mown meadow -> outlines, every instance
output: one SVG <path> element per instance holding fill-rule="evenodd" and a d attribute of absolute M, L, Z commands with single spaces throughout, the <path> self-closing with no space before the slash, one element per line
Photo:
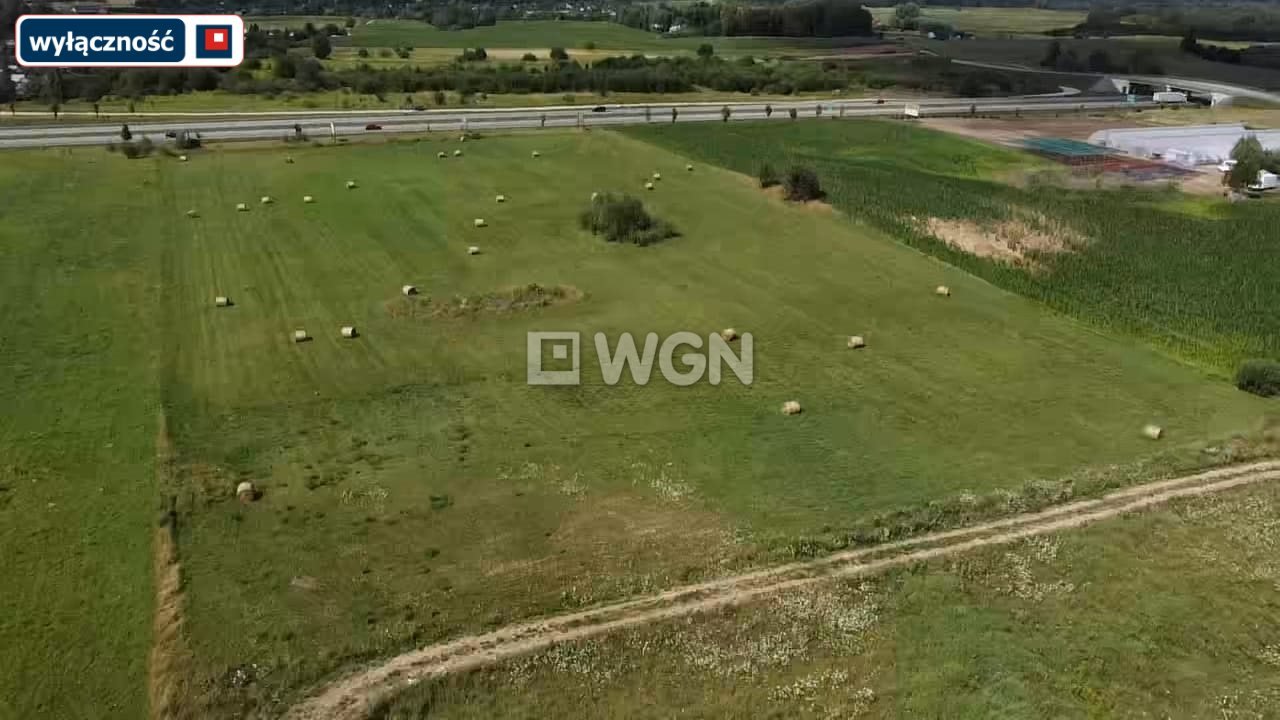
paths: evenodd
<path fill-rule="evenodd" d="M 753 606 L 636 629 L 565 645 L 468 674 L 424 681 L 378 707 L 375 720 L 530 718 L 582 716 L 597 718 L 667 718 L 677 707 L 684 718 L 1016 718 L 1177 717 L 1271 718 L 1280 704 L 1280 568 L 1274 559 L 1280 491 L 1272 485 L 1179 502 L 1166 508 L 1056 535 L 1042 536 L 881 575 L 784 593 Z"/>
<path fill-rule="evenodd" d="M 1165 470 L 1227 461 L 1273 407 L 1131 340 L 1096 331 L 823 208 L 787 206 L 731 171 L 614 132 L 449 136 L 338 147 L 235 145 L 130 160 L 97 148 L 6 153 L 0 173 L 0 303 L 16 332 L 3 338 L 0 389 L 0 555 L 13 571 L 0 601 L 1 691 L 14 717 L 135 718 L 143 715 L 150 614 L 150 539 L 169 500 L 175 503 L 193 715 L 204 718 L 273 717 L 311 685 L 349 665 L 445 637 L 868 540 L 998 513 L 1000 496 L 1041 504 Z M 590 333 L 717 333 L 728 326 L 755 336 L 755 384 L 608 386 L 600 380 Z M 595 191 L 632 193 L 680 234 L 649 247 L 607 243 L 580 229 L 577 217 Z M 527 331 L 584 331 L 582 386 L 526 386 Z M 1148 421 L 1167 428 L 1160 444 L 1141 436 Z M 238 502 L 235 487 L 253 482 L 257 500 Z M 778 412 L 787 399 L 803 404 L 798 417 Z M 168 471 L 158 479 L 154 459 L 163 447 Z M 864 335 L 867 348 L 848 350 L 848 335 Z"/>
<path fill-rule="evenodd" d="M 909 245 L 996 284 L 1098 327 L 1134 335 L 1225 378 L 1247 358 L 1280 358 L 1280 281 L 1280 243 L 1276 242 L 1280 205 L 1269 203 L 1216 204 L 1209 213 L 1186 213 L 1179 193 L 1165 188 L 1073 189 L 1056 182 L 1036 182 L 1038 173 L 1051 167 L 1023 153 L 891 121 L 852 121 L 819 123 L 745 123 L 722 126 L 645 126 L 625 130 L 628 134 L 751 176 L 766 162 L 780 169 L 799 163 L 817 170 L 832 205 L 855 220 L 885 230 Z M 921 223 L 928 218 L 971 220 L 987 225 L 1031 215 L 1084 240 L 1073 251 L 1038 254 L 1030 267 L 975 257 L 936 239 Z"/>

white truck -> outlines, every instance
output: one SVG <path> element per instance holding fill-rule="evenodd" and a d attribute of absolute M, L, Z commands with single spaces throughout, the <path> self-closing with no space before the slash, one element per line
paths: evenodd
<path fill-rule="evenodd" d="M 1264 170 L 1260 170 L 1257 176 L 1257 182 L 1248 186 L 1248 190 L 1261 191 L 1272 190 L 1280 187 L 1280 175 Z"/>
<path fill-rule="evenodd" d="M 1153 94 L 1153 101 L 1162 104 L 1185 104 L 1188 98 L 1186 93 L 1166 90 L 1167 91 L 1158 91 Z"/>

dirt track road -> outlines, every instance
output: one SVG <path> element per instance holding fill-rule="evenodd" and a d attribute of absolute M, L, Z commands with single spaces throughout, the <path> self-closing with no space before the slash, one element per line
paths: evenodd
<path fill-rule="evenodd" d="M 335 680 L 286 713 L 287 720 L 359 720 L 366 717 L 373 701 L 392 691 L 423 678 L 463 671 L 616 630 L 747 603 L 764 596 L 817 583 L 829 578 L 862 576 L 893 568 L 989 546 L 1011 543 L 1024 538 L 1078 527 L 1182 498 L 1215 493 L 1258 482 L 1280 480 L 1280 460 L 1245 464 L 1128 488 L 1101 497 L 949 531 L 934 533 L 869 548 L 851 550 L 804 562 L 798 562 L 678 588 L 644 597 L 511 626 L 414 650 Z"/>

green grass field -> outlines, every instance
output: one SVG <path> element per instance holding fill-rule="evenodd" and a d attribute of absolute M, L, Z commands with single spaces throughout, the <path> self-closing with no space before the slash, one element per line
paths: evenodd
<path fill-rule="evenodd" d="M 101 152 L 74 156 L 52 152 L 6 154 L 0 164 L 0 278 L 0 309 L 9 327 L 0 346 L 0 552 L 6 574 L 0 610 L 0 718 L 137 718 L 146 716 L 145 674 L 152 606 L 150 544 L 159 506 L 153 465 L 159 397 L 154 329 L 158 320 L 161 242 L 170 224 L 153 212 L 157 200 L 141 192 L 121 192 L 119 181 L 139 189 L 153 174 L 141 165 L 122 165 Z"/>
<path fill-rule="evenodd" d="M 850 540 L 894 511 L 920 512 L 920 527 L 949 522 L 928 502 L 1036 488 L 1087 472 L 1142 472 L 1151 463 L 1201 464 L 1204 446 L 1258 427 L 1271 405 L 1129 340 L 1102 334 L 908 248 L 864 222 L 822 208 L 791 207 L 760 193 L 749 178 L 702 163 L 686 173 L 684 156 L 626 136 L 598 131 L 295 149 L 225 147 L 194 153 L 187 164 L 163 155 L 133 161 L 95 149 L 6 153 L 0 180 L 9 207 L 0 218 L 0 304 L 15 331 L 5 341 L 0 402 L 21 411 L 1 415 L 0 550 L 19 580 L 0 599 L 0 644 L 6 647 L 0 690 L 15 717 L 140 717 L 145 701 L 144 666 L 150 617 L 149 542 L 162 496 L 177 494 L 186 617 L 199 717 L 273 717 L 302 689 L 346 665 L 459 633 L 809 553 Z M 584 386 L 527 387 L 524 335 L 533 330 L 716 332 L 728 325 L 755 334 L 755 384 L 604 386 L 597 377 L 593 344 L 583 341 Z M 649 248 L 608 245 L 577 228 L 576 214 L 596 190 L 636 192 L 682 235 Z M 531 283 L 573 287 L 575 302 L 501 312 L 482 309 L 491 294 Z M 971 154 L 973 166 L 994 173 L 1014 161 L 969 150 L 934 158 L 926 145 L 914 158 L 895 158 L 908 173 Z M 177 456 L 176 486 L 158 487 L 153 462 L 161 409 Z M 777 125 L 817 151 L 828 125 Z M 242 479 L 257 483 L 262 499 L 242 506 L 231 495 Z M 1154 420 L 1168 437 L 1156 446 L 1138 432 Z M 798 418 L 778 413 L 790 398 L 806 407 Z M 848 352 L 845 338 L 866 335 L 867 350 Z M 416 302 L 399 295 L 405 282 L 422 288 Z M 360 328 L 358 340 L 337 337 L 343 324 Z M 642 184 L 656 170 L 664 176 L 651 193 Z M 839 123 L 854 135 L 880 127 Z M 297 327 L 316 339 L 291 343 Z"/>
<path fill-rule="evenodd" d="M 1280 568 L 1274 559 L 1280 492 L 1273 486 L 1182 502 L 1156 512 L 1114 520 L 1092 528 L 1038 538 L 857 581 L 836 582 L 766 600 L 758 606 L 633 630 L 567 645 L 467 675 L 423 682 L 374 714 L 380 720 L 567 717 L 666 718 L 673 707 L 695 718 L 1010 718 L 1181 717 L 1271 718 L 1280 704 Z"/>
<path fill-rule="evenodd" d="M 462 48 L 483 47 L 487 49 L 529 50 L 541 55 L 551 47 L 564 47 L 573 57 L 575 49 L 585 49 L 589 42 L 598 50 L 609 50 L 615 53 L 692 54 L 702 43 L 711 43 L 720 54 L 766 53 L 839 47 L 869 42 L 864 38 L 829 38 L 691 37 L 669 38 L 614 23 L 574 21 L 509 21 L 486 27 L 455 31 L 442 31 L 425 22 L 409 20 L 361 20 L 352 32 L 350 45 L 367 47 Z"/>
<path fill-rule="evenodd" d="M 1280 208 L 1270 203 L 1218 207 L 1214 218 L 1198 217 L 1175 211 L 1180 196 L 1168 190 L 1073 191 L 1053 184 L 1018 187 L 994 178 L 1049 168 L 1023 153 L 887 121 L 857 121 L 799 125 L 747 123 L 721 127 L 687 125 L 636 127 L 625 132 L 749 174 L 766 161 L 781 169 L 798 162 L 817 168 L 834 206 L 891 232 L 924 251 L 1097 326 L 1131 333 L 1227 377 L 1242 360 L 1253 357 L 1280 358 L 1280 316 L 1268 309 L 1280 305 L 1280 286 L 1270 281 L 1271 269 L 1280 264 L 1280 246 L 1271 241 Z M 1042 256 L 1033 271 L 974 257 L 942 243 L 918 228 L 911 218 L 961 219 L 992 223 L 1029 214 L 1083 236 L 1088 244 L 1078 251 Z"/>
<path fill-rule="evenodd" d="M 983 7 L 945 7 L 928 5 L 921 8 L 920 20 L 945 23 L 960 31 L 972 33 L 982 36 L 1040 34 L 1051 30 L 1074 27 L 1085 19 L 1085 13 L 1080 11 L 1056 10 L 1026 7 L 1013 8 Z M 876 21 L 882 24 L 890 24 L 894 16 L 894 7 L 869 8 Z"/>

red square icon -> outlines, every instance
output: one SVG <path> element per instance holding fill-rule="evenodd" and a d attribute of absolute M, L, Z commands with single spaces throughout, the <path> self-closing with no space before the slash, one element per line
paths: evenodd
<path fill-rule="evenodd" d="M 203 49 L 209 51 L 226 51 L 230 49 L 230 40 L 228 31 L 223 28 L 205 28 L 203 31 Z"/>

